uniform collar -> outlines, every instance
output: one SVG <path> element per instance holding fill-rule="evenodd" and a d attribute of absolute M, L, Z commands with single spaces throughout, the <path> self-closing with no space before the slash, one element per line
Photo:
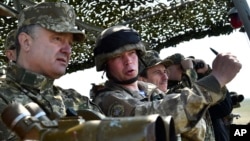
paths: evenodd
<path fill-rule="evenodd" d="M 154 89 L 157 89 L 157 86 L 153 84 L 141 81 L 136 81 L 138 82 L 137 84 L 140 91 L 144 91 L 146 94 Z M 112 88 L 117 89 L 121 89 L 125 90 L 130 93 L 132 93 L 134 92 L 124 87 L 123 86 L 113 82 L 113 81 L 108 80 L 107 82 L 106 80 L 105 86 L 106 86 L 112 89 Z"/>
<path fill-rule="evenodd" d="M 10 63 L 8 67 L 7 66 L 7 71 L 6 75 L 17 83 L 21 84 L 19 85 L 35 88 L 39 90 L 43 90 L 49 88 L 51 88 L 53 85 L 54 79 L 49 78 L 44 76 L 40 74 L 35 73 L 27 70 L 21 67 L 14 63 Z"/>

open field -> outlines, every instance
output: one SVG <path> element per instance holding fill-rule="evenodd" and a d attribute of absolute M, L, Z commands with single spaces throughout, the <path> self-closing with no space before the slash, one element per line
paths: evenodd
<path fill-rule="evenodd" d="M 233 109 L 233 113 L 236 114 L 240 114 L 241 117 L 238 119 L 234 119 L 234 122 L 232 123 L 239 124 L 245 124 L 249 122 L 250 122 L 250 98 L 246 99 L 245 98 L 243 102 L 241 102 L 241 107 Z"/>

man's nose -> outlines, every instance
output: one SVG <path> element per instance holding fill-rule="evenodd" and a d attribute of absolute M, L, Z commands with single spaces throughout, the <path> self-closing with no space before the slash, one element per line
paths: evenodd
<path fill-rule="evenodd" d="M 62 49 L 63 52 L 69 54 L 71 53 L 71 48 L 72 48 L 70 44 L 66 43 L 65 44 Z"/>
<path fill-rule="evenodd" d="M 125 63 L 126 64 L 131 64 L 132 60 L 130 56 L 129 55 L 125 55 L 124 54 L 123 59 Z"/>
<path fill-rule="evenodd" d="M 168 76 L 169 72 L 167 70 L 163 72 L 162 75 L 164 79 L 168 80 Z"/>

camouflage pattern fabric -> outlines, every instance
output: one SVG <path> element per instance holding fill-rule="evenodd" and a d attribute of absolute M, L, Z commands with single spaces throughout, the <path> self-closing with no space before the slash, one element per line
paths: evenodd
<path fill-rule="evenodd" d="M 172 55 L 167 57 L 168 58 L 164 58 L 170 60 L 175 64 L 180 64 L 182 60 L 186 59 L 185 58 L 182 54 L 178 53 L 176 53 Z"/>
<path fill-rule="evenodd" d="M 212 105 L 223 99 L 226 93 L 225 88 L 221 89 L 219 83 L 213 76 L 205 77 L 195 84 L 192 89 L 187 88 L 181 89 L 179 93 L 175 93 L 166 95 L 160 100 L 148 101 L 148 93 L 154 93 L 154 95 L 158 95 L 164 93 L 158 89 L 151 89 L 151 92 L 148 89 L 147 83 L 138 81 L 138 86 L 140 90 L 145 92 L 146 96 L 142 95 L 138 92 L 131 91 L 121 86 L 110 81 L 105 82 L 105 89 L 100 91 L 93 101 L 100 107 L 107 116 L 115 117 L 134 116 L 142 115 L 159 114 L 163 116 L 167 116 L 172 115 L 175 122 L 176 130 L 177 134 L 181 134 L 192 130 L 191 129 L 196 126 L 199 121 L 203 117 L 210 105 Z M 194 132 L 190 132 L 190 136 L 199 140 L 204 140 L 204 133 L 202 137 L 197 137 L 201 135 Z M 200 131 L 197 132 L 201 133 Z"/>
<path fill-rule="evenodd" d="M 36 5 L 28 7 L 22 10 L 18 16 L 18 28 L 24 26 L 33 24 L 37 24 L 41 26 L 46 29 L 54 31 L 60 33 L 73 33 L 74 39 L 74 41 L 83 41 L 85 37 L 84 33 L 81 31 L 75 28 L 76 27 L 75 22 L 76 15 L 75 14 L 73 7 L 68 5 L 68 4 L 61 2 L 41 2 Z"/>
<path fill-rule="evenodd" d="M 201 141 L 201 140 L 205 141 L 206 131 L 207 130 L 206 127 L 206 123 L 204 119 L 202 117 L 194 127 L 187 131 L 182 133 L 180 136 L 180 140 L 183 141 Z M 211 137 L 211 141 L 215 141 L 212 139 Z"/>
<path fill-rule="evenodd" d="M 182 80 L 177 83 L 177 84 L 173 86 L 168 89 L 167 94 L 170 94 L 178 92 L 182 89 L 186 87 L 191 88 L 192 88 L 194 83 L 197 79 L 197 74 L 195 70 L 193 69 L 189 69 L 184 72 L 182 76 Z M 207 111 L 204 116 L 203 118 L 205 122 L 204 121 L 204 125 L 206 125 L 205 129 L 206 127 L 205 137 L 204 141 L 211 141 L 215 140 L 215 136 L 213 130 L 212 120 L 211 119 L 208 111 Z M 193 137 L 188 135 L 190 134 L 184 134 L 184 136 L 182 136 L 182 140 L 188 140 L 185 138 L 189 137 L 187 138 Z"/>
<path fill-rule="evenodd" d="M 13 30 L 9 32 L 6 38 L 5 43 L 5 47 L 4 45 L 5 49 L 6 50 L 10 50 L 15 49 L 15 42 L 16 30 Z"/>
<path fill-rule="evenodd" d="M 148 50 L 144 56 L 142 56 L 142 59 L 146 65 L 147 68 L 160 64 L 163 64 L 166 68 L 171 65 L 174 63 L 172 61 L 168 59 L 163 59 L 165 60 L 160 59 L 159 54 L 157 51 L 153 50 Z"/>
<path fill-rule="evenodd" d="M 19 67 L 12 62 L 7 68 L 6 79 L 1 85 L 0 90 L 0 112 L 2 112 L 6 106 L 10 103 L 17 102 L 25 105 L 30 102 L 35 102 L 46 112 L 49 117 L 53 118 L 55 113 L 60 117 L 66 116 L 66 109 L 69 108 L 76 110 L 74 111 L 87 109 L 96 111 L 102 113 L 98 106 L 97 106 L 88 99 L 88 97 L 83 96 L 74 90 L 72 89 L 63 89 L 59 87 L 53 85 L 54 80 L 45 77 L 45 76 L 30 72 L 24 69 Z M 13 133 L 8 130 L 0 120 L 0 140 L 17 140 Z"/>

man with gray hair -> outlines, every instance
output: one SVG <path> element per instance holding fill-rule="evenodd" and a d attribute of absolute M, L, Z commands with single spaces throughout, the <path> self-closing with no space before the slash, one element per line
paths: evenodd
<path fill-rule="evenodd" d="M 1 85 L 0 90 L 0 114 L 5 109 L 8 104 L 13 103 L 20 103 L 25 105 L 31 102 L 37 103 L 45 112 L 50 119 L 56 119 L 67 115 L 67 109 L 80 110 L 84 110 L 86 109 L 95 111 L 101 113 L 100 109 L 86 97 L 71 89 L 66 90 L 53 85 L 54 80 L 60 77 L 66 73 L 66 69 L 70 60 L 71 50 L 73 42 L 82 42 L 85 37 L 84 33 L 76 28 L 75 21 L 76 16 L 73 8 L 66 3 L 58 2 L 43 2 L 26 8 L 22 10 L 18 16 L 18 27 L 15 40 L 16 54 L 15 62 L 11 62 L 7 67 L 6 78 Z M 5 127 L 1 120 L 0 123 L 0 140 L 17 140 L 17 137 Z"/>

